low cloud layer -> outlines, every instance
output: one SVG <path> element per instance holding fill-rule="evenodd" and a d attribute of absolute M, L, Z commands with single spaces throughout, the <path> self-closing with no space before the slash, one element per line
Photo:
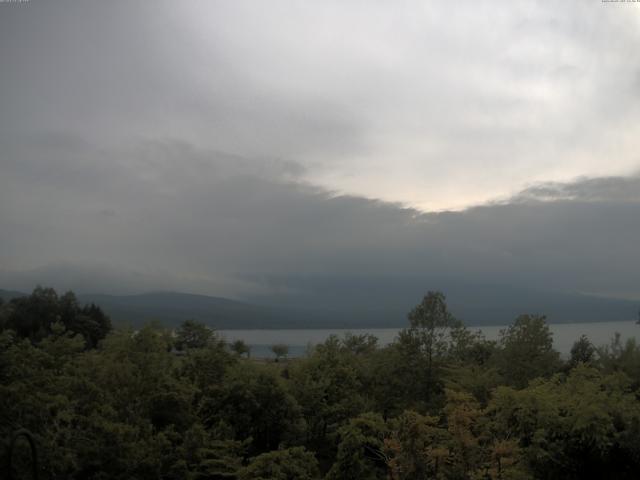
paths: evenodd
<path fill-rule="evenodd" d="M 81 291 L 128 292 L 168 289 L 244 298 L 302 302 L 310 296 L 365 303 L 389 289 L 419 291 L 461 284 L 507 286 L 640 298 L 639 210 L 640 66 L 638 18 L 635 6 L 594 2 L 431 2 L 271 2 L 267 5 L 246 2 L 40 1 L 0 3 L 0 287 L 28 289 L 38 282 Z"/>
<path fill-rule="evenodd" d="M 425 213 L 396 204 L 341 195 L 299 181 L 296 165 L 275 164 L 266 171 L 251 169 L 252 162 L 172 141 L 146 143 L 116 150 L 94 149 L 78 139 L 49 138 L 30 143 L 29 156 L 5 165 L 2 186 L 0 242 L 4 245 L 1 256 L 5 286 L 24 286 L 38 281 L 88 291 L 141 291 L 153 289 L 173 289 L 239 297 L 303 295 L 306 289 L 349 292 L 364 298 L 374 289 L 396 282 L 421 286 L 427 278 L 432 285 L 466 282 L 640 298 L 640 262 L 636 251 L 640 233 L 640 176 L 580 180 L 566 184 L 543 184 L 529 188 L 510 200 L 457 212 Z M 100 158 L 96 163 L 78 168 L 69 151 L 81 158 Z M 63 145 L 65 154 L 56 154 L 56 145 Z"/>

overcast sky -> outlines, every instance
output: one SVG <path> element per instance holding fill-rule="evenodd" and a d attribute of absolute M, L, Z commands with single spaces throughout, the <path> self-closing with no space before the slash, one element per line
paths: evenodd
<path fill-rule="evenodd" d="M 362 279 L 445 278 L 640 299 L 640 5 L 579 0 L 562 2 L 288 1 L 34 1 L 0 4 L 0 288 L 29 288 L 35 281 L 83 291 L 127 292 L 172 289 L 244 298 L 312 288 L 300 278 L 366 285 Z"/>

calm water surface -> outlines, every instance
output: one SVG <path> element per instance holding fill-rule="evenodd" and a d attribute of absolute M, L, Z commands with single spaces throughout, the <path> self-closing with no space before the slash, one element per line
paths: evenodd
<path fill-rule="evenodd" d="M 373 329 L 285 329 L 263 330 L 220 330 L 219 332 L 226 340 L 231 341 L 241 339 L 251 346 L 251 355 L 257 357 L 273 357 L 270 347 L 275 344 L 281 343 L 289 346 L 289 356 L 296 357 L 305 355 L 310 347 L 323 342 L 332 334 L 343 336 L 347 331 L 357 335 L 368 333 L 377 337 L 381 346 L 393 342 L 401 328 L 387 328 Z M 564 324 L 550 324 L 550 328 L 553 334 L 554 346 L 563 356 L 567 356 L 574 341 L 584 334 L 597 346 L 608 344 L 616 332 L 620 333 L 623 340 L 633 337 L 640 337 L 640 326 L 633 321 L 621 322 L 580 323 Z M 497 339 L 501 330 L 508 326 L 498 326 L 468 327 L 473 331 L 481 330 L 488 339 Z"/>

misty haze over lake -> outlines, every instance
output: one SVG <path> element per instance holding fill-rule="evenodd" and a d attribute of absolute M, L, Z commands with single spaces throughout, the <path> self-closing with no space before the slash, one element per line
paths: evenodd
<path fill-rule="evenodd" d="M 322 343 L 331 335 L 337 335 L 341 337 L 348 332 L 356 335 L 371 334 L 378 338 L 379 345 L 383 346 L 391 343 L 397 339 L 399 328 L 375 328 L 373 329 L 287 329 L 255 330 L 219 330 L 219 334 L 228 341 L 242 340 L 252 347 L 251 354 L 256 357 L 274 357 L 271 346 L 277 344 L 284 344 L 290 346 L 289 357 L 301 357 L 310 352 L 309 348 Z M 586 335 L 592 343 L 598 347 L 608 345 L 614 337 L 615 333 L 619 333 L 623 342 L 628 339 L 640 337 L 640 325 L 632 321 L 623 322 L 601 322 L 558 324 L 550 324 L 550 329 L 553 334 L 553 345 L 564 357 L 568 355 L 575 341 L 579 339 L 581 335 Z M 508 325 L 498 326 L 468 327 L 474 331 L 480 330 L 488 340 L 498 340 L 501 330 L 506 329 Z"/>

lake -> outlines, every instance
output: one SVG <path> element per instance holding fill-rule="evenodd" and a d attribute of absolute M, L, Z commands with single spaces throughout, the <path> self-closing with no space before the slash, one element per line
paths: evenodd
<path fill-rule="evenodd" d="M 270 347 L 275 344 L 281 343 L 289 346 L 289 357 L 296 357 L 304 356 L 310 347 L 323 342 L 332 334 L 342 336 L 348 332 L 358 335 L 368 333 L 377 337 L 381 346 L 393 342 L 401 328 L 373 328 L 371 329 L 301 329 L 221 330 L 217 331 L 229 342 L 241 339 L 251 347 L 251 355 L 255 357 L 266 358 L 274 357 Z M 594 345 L 599 346 L 609 343 L 616 332 L 620 333 L 623 340 L 633 337 L 640 336 L 640 326 L 633 321 L 610 322 L 550 324 L 550 329 L 553 333 L 554 347 L 564 356 L 568 355 L 573 344 L 582 334 L 586 335 Z M 468 327 L 472 331 L 482 331 L 486 338 L 493 340 L 498 339 L 500 330 L 507 328 L 506 325 L 496 326 Z"/>

